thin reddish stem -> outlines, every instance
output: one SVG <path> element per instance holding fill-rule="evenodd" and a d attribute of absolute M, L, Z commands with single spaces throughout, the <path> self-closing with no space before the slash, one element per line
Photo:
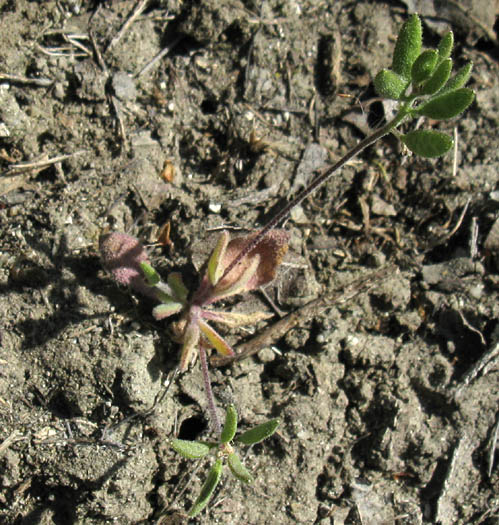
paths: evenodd
<path fill-rule="evenodd" d="M 206 351 L 201 340 L 199 343 L 199 353 L 201 366 L 203 377 L 204 384 L 208 405 L 208 409 L 210 414 L 212 426 L 218 437 L 221 435 L 221 424 L 218 416 L 210 379 L 209 375 Z"/>
<path fill-rule="evenodd" d="M 300 204 L 324 183 L 339 169 L 358 154 L 398 126 L 407 115 L 407 108 L 405 105 L 390 122 L 360 142 L 333 165 L 326 168 L 316 176 L 310 184 L 296 195 L 296 197 L 290 202 L 269 221 L 258 233 L 255 237 L 235 258 L 227 267 L 221 279 L 224 279 L 233 268 L 259 244 L 268 232 L 281 224 L 289 215 L 291 210 Z"/>

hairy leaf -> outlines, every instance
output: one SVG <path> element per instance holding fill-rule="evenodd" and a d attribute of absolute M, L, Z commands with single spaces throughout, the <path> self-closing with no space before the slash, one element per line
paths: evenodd
<path fill-rule="evenodd" d="M 235 434 L 237 430 L 237 413 L 234 405 L 230 405 L 227 407 L 225 421 L 224 426 L 220 438 L 221 443 L 229 443 L 233 439 Z"/>
<path fill-rule="evenodd" d="M 280 422 L 280 419 L 272 419 L 253 428 L 247 431 L 240 435 L 236 439 L 237 441 L 247 445 L 255 444 L 271 436 L 276 430 Z"/>
<path fill-rule="evenodd" d="M 438 57 L 437 51 L 433 50 L 424 50 L 418 57 L 414 63 L 412 67 L 411 73 L 412 83 L 417 84 L 427 79 L 431 76 L 437 65 Z"/>
<path fill-rule="evenodd" d="M 215 286 L 218 282 L 222 275 L 224 269 L 222 263 L 225 253 L 227 246 L 229 243 L 230 236 L 227 231 L 223 231 L 217 242 L 217 243 L 209 259 L 207 271 L 209 279 L 212 285 Z"/>
<path fill-rule="evenodd" d="M 255 480 L 249 471 L 248 471 L 242 463 L 239 458 L 235 453 L 231 453 L 228 457 L 228 465 L 233 475 L 240 481 L 244 483 L 251 483 Z"/>
<path fill-rule="evenodd" d="M 137 238 L 123 233 L 113 232 L 113 233 L 102 235 L 99 240 L 99 248 L 102 264 L 111 274 L 114 280 L 119 284 L 131 287 L 134 290 L 155 299 L 156 297 L 154 291 L 146 282 L 143 276 L 140 264 L 144 262 L 148 262 L 148 257 L 143 246 Z"/>
<path fill-rule="evenodd" d="M 444 34 L 439 43 L 438 48 L 438 54 L 441 60 L 449 58 L 451 54 L 453 48 L 454 42 L 453 31 L 449 31 Z"/>
<path fill-rule="evenodd" d="M 384 98 L 397 100 L 401 97 L 409 82 L 393 71 L 386 69 L 382 69 L 376 76 L 374 80 L 374 87 L 378 95 Z"/>
<path fill-rule="evenodd" d="M 189 291 L 183 282 L 181 274 L 177 272 L 173 272 L 169 274 L 167 280 L 168 284 L 174 293 L 174 294 L 181 302 L 186 303 Z"/>
<path fill-rule="evenodd" d="M 178 453 L 184 457 L 190 459 L 198 459 L 203 457 L 207 455 L 212 447 L 206 444 L 200 442 L 184 440 L 180 439 L 172 439 L 170 442 L 171 447 Z"/>
<path fill-rule="evenodd" d="M 452 59 L 448 58 L 443 60 L 439 65 L 431 77 L 425 82 L 420 91 L 421 94 L 428 95 L 432 95 L 438 92 L 446 83 L 449 79 L 453 64 Z"/>
<path fill-rule="evenodd" d="M 198 324 L 204 337 L 207 339 L 211 347 L 215 348 L 216 351 L 222 355 L 227 356 L 234 356 L 234 351 L 230 346 L 211 326 L 201 319 L 199 319 Z"/>
<path fill-rule="evenodd" d="M 178 313 L 182 310 L 183 306 L 181 303 L 172 301 L 166 302 L 161 304 L 154 307 L 152 312 L 155 319 L 160 320 L 171 316 Z"/>
<path fill-rule="evenodd" d="M 252 288 L 249 284 L 256 274 L 260 261 L 260 255 L 256 254 L 251 258 L 245 258 L 244 262 L 248 264 L 245 267 L 243 272 L 239 274 L 237 279 L 230 279 L 231 275 L 221 281 L 218 282 L 213 291 L 213 297 L 219 299 L 224 298 L 251 290 Z M 237 272 L 234 269 L 234 274 Z"/>
<path fill-rule="evenodd" d="M 189 513 L 189 517 L 195 517 L 206 507 L 214 491 L 220 480 L 222 472 L 222 462 L 219 458 L 215 463 L 210 471 L 198 497 Z"/>
<path fill-rule="evenodd" d="M 406 146 L 414 153 L 420 156 L 429 158 L 443 156 L 453 145 L 453 141 L 451 137 L 445 134 L 431 130 L 415 130 L 402 136 L 401 139 Z"/>
<path fill-rule="evenodd" d="M 145 262 L 141 262 L 140 267 L 143 273 L 144 277 L 149 285 L 150 286 L 154 286 L 159 283 L 161 279 L 159 274 L 156 271 L 149 263 Z"/>
<path fill-rule="evenodd" d="M 197 322 L 189 322 L 187 325 L 183 334 L 183 343 L 180 360 L 179 369 L 181 372 L 187 370 L 187 369 L 191 362 L 193 362 L 196 356 L 196 348 L 199 342 L 200 336 L 200 331 L 199 326 Z"/>
<path fill-rule="evenodd" d="M 466 88 L 463 88 L 448 92 L 431 99 L 426 103 L 417 108 L 417 114 L 438 120 L 443 120 L 452 118 L 463 112 L 472 102 L 475 96 L 473 90 Z"/>
<path fill-rule="evenodd" d="M 468 81 L 470 77 L 473 65 L 473 62 L 469 61 L 466 65 L 459 69 L 457 73 L 451 78 L 442 90 L 441 94 L 456 90 L 464 86 Z"/>
<path fill-rule="evenodd" d="M 285 230 L 275 229 L 268 232 L 258 245 L 245 256 L 233 269 L 228 275 L 220 280 L 217 284 L 214 300 L 221 298 L 223 289 L 223 296 L 227 296 L 227 289 L 232 289 L 231 295 L 242 292 L 253 290 L 273 280 L 276 274 L 277 269 L 288 249 L 289 234 Z M 223 269 L 227 268 L 232 261 L 236 259 L 243 250 L 254 238 L 258 234 L 254 234 L 243 237 L 239 237 L 231 240 L 228 245 L 223 260 Z M 238 283 L 244 274 L 245 278 L 251 273 L 254 273 L 251 277 L 245 284 L 244 288 L 238 291 L 234 291 L 241 287 Z M 248 272 L 248 268 L 253 264 L 256 256 L 260 257 L 255 272 Z"/>
<path fill-rule="evenodd" d="M 420 18 L 414 13 L 403 25 L 398 35 L 393 57 L 392 66 L 392 70 L 406 79 L 410 79 L 412 65 L 420 54 L 422 43 L 422 28 Z"/>

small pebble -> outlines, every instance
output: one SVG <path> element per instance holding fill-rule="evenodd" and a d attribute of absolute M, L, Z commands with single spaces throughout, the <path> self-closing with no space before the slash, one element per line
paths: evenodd
<path fill-rule="evenodd" d="M 222 207 L 220 203 L 218 203 L 210 202 L 208 206 L 209 210 L 213 213 L 217 214 L 220 213 Z"/>
<path fill-rule="evenodd" d="M 135 100 L 137 96 L 137 92 L 133 78 L 127 73 L 123 71 L 119 71 L 114 74 L 112 81 L 112 85 L 117 98 L 123 101 L 131 101 Z"/>
<path fill-rule="evenodd" d="M 64 86 L 62 82 L 56 82 L 54 86 L 54 91 L 53 91 L 55 98 L 59 100 L 63 100 L 65 96 L 65 91 Z"/>
<path fill-rule="evenodd" d="M 258 356 L 259 360 L 263 363 L 267 363 L 271 362 L 275 359 L 276 355 L 274 351 L 270 348 L 265 348 L 258 352 Z"/>

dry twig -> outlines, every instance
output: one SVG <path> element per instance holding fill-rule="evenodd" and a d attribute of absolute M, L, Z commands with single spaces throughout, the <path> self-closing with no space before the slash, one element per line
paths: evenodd
<path fill-rule="evenodd" d="M 43 77 L 37 78 L 6 74 L 0 73 L 0 82 L 4 81 L 7 82 L 21 84 L 34 85 L 40 87 L 48 87 L 52 85 L 54 81 L 51 79 Z"/>
<path fill-rule="evenodd" d="M 134 75 L 136 78 L 149 72 L 154 66 L 154 65 L 170 52 L 178 43 L 182 38 L 182 36 L 177 36 L 172 42 L 162 50 L 149 62 L 137 73 Z"/>
<path fill-rule="evenodd" d="M 490 443 L 489 453 L 488 458 L 488 469 L 487 473 L 490 480 L 494 464 L 495 453 L 497 445 L 499 434 L 499 412 L 496 417 L 496 422 L 491 434 Z"/>
<path fill-rule="evenodd" d="M 0 444 L 0 458 L 4 454 L 9 447 L 16 442 L 19 441 L 26 439 L 19 431 L 15 430 Z"/>
<path fill-rule="evenodd" d="M 372 273 L 366 277 L 357 279 L 343 289 L 332 294 L 332 296 L 324 297 L 320 297 L 311 301 L 305 305 L 290 313 L 272 325 L 268 327 L 248 341 L 237 346 L 235 356 L 227 356 L 213 355 L 210 360 L 212 366 L 218 367 L 230 364 L 234 361 L 239 361 L 247 358 L 264 348 L 270 346 L 272 342 L 282 337 L 289 331 L 300 323 L 304 322 L 317 315 L 322 310 L 340 304 L 345 303 L 361 293 L 367 292 L 375 286 L 379 286 L 380 282 L 389 277 L 394 275 L 397 270 L 395 265 L 390 264 Z"/>
<path fill-rule="evenodd" d="M 80 150 L 70 154 L 62 155 L 48 159 L 44 159 L 35 161 L 31 161 L 23 163 L 11 164 L 6 172 L 1 175 L 5 176 L 12 176 L 21 174 L 27 171 L 45 168 L 49 166 L 69 159 L 75 156 L 83 154 L 88 152 L 85 150 Z"/>
<path fill-rule="evenodd" d="M 494 346 L 487 351 L 466 373 L 463 377 L 460 385 L 455 388 L 453 395 L 454 399 L 458 398 L 463 389 L 476 379 L 480 375 L 486 375 L 499 359 L 499 341 Z"/>
<path fill-rule="evenodd" d="M 141 14 L 147 6 L 150 0 L 139 0 L 131 13 L 122 26 L 118 32 L 113 38 L 104 51 L 106 52 L 113 48 L 116 45 L 133 23 Z"/>

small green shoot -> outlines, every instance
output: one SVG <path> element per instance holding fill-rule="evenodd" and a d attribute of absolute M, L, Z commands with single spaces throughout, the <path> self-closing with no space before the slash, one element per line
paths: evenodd
<path fill-rule="evenodd" d="M 248 484 L 254 481 L 253 477 L 243 464 L 231 445 L 237 430 L 237 411 L 233 405 L 229 405 L 226 411 L 225 422 L 217 443 L 209 443 L 176 439 L 171 440 L 170 444 L 175 451 L 184 457 L 190 459 L 198 459 L 207 456 L 211 451 L 216 450 L 216 459 L 198 496 L 189 513 L 189 517 L 195 517 L 205 508 L 212 496 L 214 491 L 220 480 L 225 459 L 232 474 L 241 482 Z M 252 445 L 258 443 L 271 436 L 276 430 L 279 424 L 279 419 L 272 419 L 249 430 L 237 437 L 234 441 L 247 445 Z"/>

